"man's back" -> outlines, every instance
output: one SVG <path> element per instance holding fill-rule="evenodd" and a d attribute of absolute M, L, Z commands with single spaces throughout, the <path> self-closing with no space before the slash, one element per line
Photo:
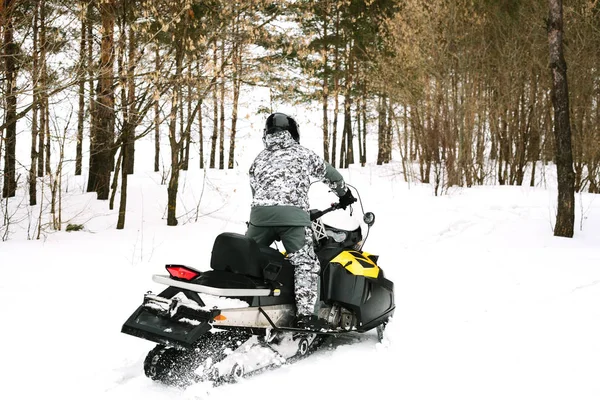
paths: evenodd
<path fill-rule="evenodd" d="M 325 176 L 326 166 L 323 160 L 312 151 L 300 145 L 293 140 L 289 132 L 281 131 L 269 135 L 265 137 L 266 148 L 256 157 L 250 169 L 250 182 L 253 192 L 253 198 L 252 207 L 259 206 L 294 206 L 308 211 L 309 207 L 308 200 L 308 193 L 310 186 L 310 176 L 320 180 Z"/>

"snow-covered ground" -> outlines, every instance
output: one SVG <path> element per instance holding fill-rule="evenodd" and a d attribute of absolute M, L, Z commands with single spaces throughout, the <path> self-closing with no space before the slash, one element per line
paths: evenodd
<path fill-rule="evenodd" d="M 144 292 L 160 288 L 150 280 L 153 273 L 163 273 L 165 263 L 182 263 L 206 270 L 214 238 L 222 231 L 244 232 L 250 201 L 246 168 L 260 146 L 260 127 L 253 126 L 254 134 L 241 137 L 239 167 L 229 171 L 207 170 L 206 175 L 196 167 L 182 175 L 178 207 L 179 227 L 166 227 L 166 186 L 160 186 L 160 175 L 143 167 L 152 165 L 151 143 L 140 142 L 137 154 L 149 154 L 130 179 L 126 230 L 116 231 L 116 213 L 84 191 L 85 179 L 69 177 L 70 192 L 65 195 L 63 220 L 85 224 L 85 231 L 48 233 L 42 241 L 23 240 L 25 227 L 14 226 L 14 239 L 0 243 L 0 393 L 2 399 L 225 399 L 389 398 L 408 399 L 599 399 L 600 391 L 600 196 L 577 195 L 576 234 L 572 240 L 552 236 L 557 195 L 550 178 L 548 188 L 498 187 L 452 188 L 446 196 L 434 197 L 430 186 L 404 183 L 398 165 L 354 167 L 341 171 L 348 182 L 357 188 L 367 209 L 377 216 L 364 250 L 380 256 L 380 265 L 395 284 L 396 313 L 387 330 L 384 343 L 377 343 L 375 332 L 368 332 L 363 340 L 340 342 L 300 361 L 230 385 L 213 388 L 203 383 L 183 389 L 162 386 L 143 376 L 142 361 L 154 344 L 120 333 L 121 325 L 140 303 Z M 324 207 L 335 198 L 321 185 L 312 185 L 311 198 L 314 207 Z M 341 212 L 330 217 L 339 221 L 357 219 Z"/>

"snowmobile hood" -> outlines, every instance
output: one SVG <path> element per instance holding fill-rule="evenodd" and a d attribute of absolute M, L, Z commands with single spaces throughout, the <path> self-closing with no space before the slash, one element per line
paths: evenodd
<path fill-rule="evenodd" d="M 263 136 L 263 142 L 265 146 L 265 149 L 272 151 L 278 150 L 290 147 L 298 144 L 291 136 L 290 132 L 283 130 L 285 131 L 274 132 L 276 133 L 267 134 Z"/>

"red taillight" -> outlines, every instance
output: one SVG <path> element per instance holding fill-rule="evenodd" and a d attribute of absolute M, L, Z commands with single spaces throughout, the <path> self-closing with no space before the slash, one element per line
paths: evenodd
<path fill-rule="evenodd" d="M 195 278 L 201 274 L 194 270 L 182 265 L 167 265 L 166 268 L 169 273 L 171 277 L 175 278 L 189 281 Z"/>

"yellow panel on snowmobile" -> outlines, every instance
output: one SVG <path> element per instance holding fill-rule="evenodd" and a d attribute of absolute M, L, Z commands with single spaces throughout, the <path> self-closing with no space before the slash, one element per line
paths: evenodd
<path fill-rule="evenodd" d="M 371 259 L 369 254 L 365 252 L 363 253 L 356 251 L 343 251 L 332 260 L 330 261 L 339 263 L 347 270 L 354 275 L 359 276 L 363 276 L 371 278 L 377 278 L 380 270 L 376 263 Z"/>

